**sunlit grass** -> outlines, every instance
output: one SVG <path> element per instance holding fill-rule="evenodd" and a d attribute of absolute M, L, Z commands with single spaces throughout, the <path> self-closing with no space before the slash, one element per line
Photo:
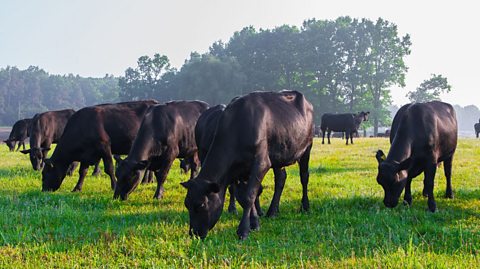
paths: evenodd
<path fill-rule="evenodd" d="M 386 209 L 381 202 L 383 191 L 375 181 L 376 169 L 375 152 L 379 147 L 388 152 L 388 139 L 359 139 L 347 147 L 342 139 L 332 139 L 332 145 L 321 145 L 321 140 L 316 140 L 311 158 L 309 194 L 312 210 L 308 213 L 300 213 L 301 188 L 297 165 L 287 168 L 288 177 L 280 204 L 280 215 L 275 218 L 261 218 L 261 231 L 251 233 L 246 241 L 238 241 L 235 232 L 241 215 L 224 213 L 219 222 L 204 241 L 188 237 L 188 215 L 183 205 L 185 190 L 178 184 L 188 178 L 181 174 L 177 162 L 168 176 L 164 200 L 158 201 L 152 200 L 156 184 L 142 185 L 124 202 L 113 200 L 107 176 L 86 177 L 83 193 L 71 193 L 78 176 L 67 177 L 60 190 L 54 193 L 41 193 L 40 174 L 32 170 L 27 156 L 19 153 L 10 153 L 4 145 L 0 148 L 0 267 L 49 267 L 193 267 L 313 267 L 418 268 L 427 267 L 450 268 L 474 268 L 480 266 L 480 141 L 472 139 L 460 139 L 454 163 L 453 180 L 455 200 L 444 199 L 445 179 L 442 169 L 438 169 L 435 185 L 438 213 L 432 214 L 426 211 L 426 200 L 421 194 L 423 182 L 421 176 L 413 181 L 413 204 L 411 208 L 400 205 L 394 209 Z M 266 213 L 273 193 L 273 177 L 270 171 L 264 181 L 264 192 L 261 197 L 262 207 Z"/>

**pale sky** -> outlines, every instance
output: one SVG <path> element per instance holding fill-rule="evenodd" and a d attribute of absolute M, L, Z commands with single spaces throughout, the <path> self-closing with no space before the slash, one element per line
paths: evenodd
<path fill-rule="evenodd" d="M 479 69 L 476 65 L 480 63 L 480 25 L 476 1 L 450 1 L 412 0 L 396 1 L 358 0 L 316 1 L 298 0 L 294 1 L 276 0 L 198 0 L 194 1 L 172 0 L 166 1 L 128 0 L 41 0 L 0 0 L 0 67 L 16 66 L 22 69 L 34 64 L 53 74 L 64 74 L 71 73 L 86 76 L 100 77 L 106 74 L 123 75 L 126 68 L 135 66 L 138 56 L 151 55 L 157 52 L 168 56 L 173 66 L 179 68 L 192 51 L 205 52 L 213 42 L 219 40 L 228 41 L 234 32 L 251 25 L 257 28 L 271 28 L 284 24 L 300 26 L 305 19 L 334 19 L 340 16 L 376 19 L 381 17 L 395 23 L 401 34 L 409 33 L 413 42 L 411 55 L 406 58 L 409 69 L 405 89 L 392 89 L 393 102 L 398 105 L 407 102 L 405 94 L 416 87 L 433 73 L 441 74 L 447 77 L 453 88 L 451 93 L 443 96 L 442 100 L 455 104 L 466 105 L 473 104 L 480 107 L 480 90 L 476 80 Z"/>

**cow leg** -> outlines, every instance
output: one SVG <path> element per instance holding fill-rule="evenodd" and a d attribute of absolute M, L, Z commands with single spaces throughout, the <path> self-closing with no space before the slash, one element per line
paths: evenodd
<path fill-rule="evenodd" d="M 18 152 L 19 151 L 21 146 L 23 142 L 21 141 L 19 141 L 17 145 L 17 147 L 16 151 Z M 23 143 L 23 148 L 25 151 L 25 146 Z"/>
<path fill-rule="evenodd" d="M 147 169 L 144 174 L 144 176 L 141 183 L 143 184 L 152 183 L 153 181 L 153 171 Z"/>
<path fill-rule="evenodd" d="M 25 150 L 25 142 L 23 140 L 22 143 L 23 150 Z M 17 151 L 18 151 L 18 150 L 17 149 Z"/>
<path fill-rule="evenodd" d="M 267 212 L 267 217 L 272 217 L 276 216 L 279 212 L 279 203 L 282 192 L 283 191 L 286 180 L 286 172 L 284 168 L 275 168 L 273 169 L 275 178 L 274 180 L 275 186 L 274 194 L 269 208 Z"/>
<path fill-rule="evenodd" d="M 82 189 L 85 177 L 88 171 L 89 165 L 83 162 L 80 163 L 79 174 L 79 178 L 77 183 L 72 192 L 80 192 Z"/>
<path fill-rule="evenodd" d="M 261 187 L 261 182 L 266 173 L 270 167 L 271 164 L 267 154 L 262 155 L 264 156 L 257 156 L 252 166 L 252 167 L 245 191 L 240 192 L 237 198 L 239 202 L 243 209 L 243 215 L 237 230 L 237 234 L 241 240 L 246 239 L 251 229 L 255 230 L 259 229 L 259 224 L 258 215 L 254 206 L 255 200 L 257 199 L 258 193 Z M 238 187 L 244 184 L 238 184 Z"/>
<path fill-rule="evenodd" d="M 325 132 L 327 130 L 322 129 L 322 144 L 324 144 Z"/>
<path fill-rule="evenodd" d="M 80 162 L 72 162 L 69 166 L 67 170 L 67 174 L 68 176 L 72 176 L 76 168 L 78 167 L 79 163 Z"/>
<path fill-rule="evenodd" d="M 260 185 L 260 189 L 257 195 L 257 197 L 255 201 L 255 206 L 258 216 L 263 216 L 263 212 L 260 205 L 260 196 L 263 191 L 263 187 L 264 186 Z"/>
<path fill-rule="evenodd" d="M 233 184 L 230 184 L 229 189 L 228 187 L 230 197 L 229 201 L 228 212 L 236 214 L 237 212 L 235 201 L 235 183 L 231 183 Z"/>
<path fill-rule="evenodd" d="M 157 180 L 157 187 L 155 193 L 153 197 L 155 199 L 161 199 L 163 195 L 164 191 L 164 187 L 163 186 L 166 179 L 169 171 L 175 159 L 178 154 L 173 153 L 175 152 L 169 151 L 171 152 L 166 152 L 167 156 L 167 157 L 163 159 L 159 169 L 155 171 L 155 175 Z"/>
<path fill-rule="evenodd" d="M 350 131 L 346 130 L 348 131 L 345 131 L 345 135 L 346 139 L 345 138 L 346 142 L 346 145 L 350 144 L 349 143 L 348 139 L 349 141 L 349 136 L 350 134 L 351 136 Z"/>
<path fill-rule="evenodd" d="M 331 144 L 330 139 L 331 134 L 331 130 L 328 130 L 327 136 L 328 142 L 328 144 Z"/>
<path fill-rule="evenodd" d="M 445 197 L 448 198 L 453 199 L 454 197 L 451 182 L 451 174 L 452 168 L 453 156 L 444 161 L 444 171 L 446 179 L 446 193 Z"/>
<path fill-rule="evenodd" d="M 99 161 L 95 163 L 94 171 L 92 172 L 92 176 L 99 176 L 101 173 L 101 171 L 99 167 L 100 161 L 99 159 Z"/>
<path fill-rule="evenodd" d="M 424 188 L 425 188 L 428 195 L 428 210 L 432 212 L 436 212 L 436 201 L 435 203 L 433 188 L 434 190 L 434 179 L 437 167 L 436 164 L 435 164 L 429 163 L 431 164 L 428 164 L 425 170 L 425 179 L 424 184 L 425 184 Z"/>
<path fill-rule="evenodd" d="M 310 153 L 312 146 L 311 144 L 306 150 L 302 156 L 299 161 L 299 165 L 300 175 L 302 187 L 302 202 L 301 211 L 309 211 L 308 187 L 309 177 L 309 173 L 308 169 L 309 163 Z"/>
<path fill-rule="evenodd" d="M 116 180 L 114 172 L 113 155 L 112 156 L 110 145 L 106 143 L 102 143 L 99 149 L 101 153 L 102 151 L 101 157 L 103 161 L 104 165 L 104 172 L 110 177 L 112 190 L 115 190 L 116 182 Z"/>
<path fill-rule="evenodd" d="M 351 133 L 350 131 L 350 139 L 352 145 L 353 143 L 353 132 L 354 134 L 353 130 Z"/>
<path fill-rule="evenodd" d="M 412 204 L 412 202 L 411 187 L 412 178 L 409 175 L 406 180 L 407 180 L 405 187 L 404 200 L 404 204 L 407 205 L 411 206 Z"/>
<path fill-rule="evenodd" d="M 200 166 L 200 162 L 198 158 L 198 154 L 196 152 L 195 154 L 187 159 L 188 163 L 189 162 L 191 170 L 190 179 L 193 179 L 198 173 L 199 168 Z"/>

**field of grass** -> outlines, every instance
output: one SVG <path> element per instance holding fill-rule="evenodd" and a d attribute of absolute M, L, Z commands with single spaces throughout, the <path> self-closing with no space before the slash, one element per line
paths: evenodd
<path fill-rule="evenodd" d="M 401 205 L 394 209 L 385 208 L 382 202 L 383 190 L 376 182 L 376 162 L 374 155 L 378 147 L 388 151 L 388 140 L 380 138 L 356 139 L 354 145 L 345 146 L 342 139 L 332 139 L 332 145 L 321 145 L 320 140 L 315 141 L 310 163 L 310 178 L 309 193 L 311 208 L 309 213 L 300 213 L 301 187 L 297 166 L 289 166 L 287 181 L 280 204 L 280 215 L 274 218 L 261 217 L 261 228 L 244 241 L 238 241 L 235 232 L 241 215 L 225 213 L 204 241 L 188 237 L 188 214 L 183 204 L 186 190 L 178 184 L 188 178 L 180 172 L 177 162 L 168 177 L 164 199 L 159 201 L 152 200 L 156 184 L 142 185 L 124 202 L 112 199 L 109 181 L 105 175 L 86 178 L 83 193 L 71 193 L 78 176 L 66 178 L 60 190 L 54 193 L 42 193 L 40 174 L 31 169 L 27 156 L 17 153 L 9 153 L 4 145 L 0 148 L 0 268 L 106 267 L 215 268 L 221 267 L 250 268 L 264 267 L 365 268 L 480 268 L 480 140 L 460 139 L 453 167 L 453 184 L 455 200 L 444 199 L 445 179 L 442 168 L 438 170 L 435 184 L 438 212 L 433 214 L 426 211 L 426 198 L 422 197 L 423 177 L 416 178 L 412 184 L 413 200 L 412 208 Z M 261 197 L 262 207 L 266 213 L 273 193 L 273 177 L 270 171 L 264 181 L 264 191 Z"/>

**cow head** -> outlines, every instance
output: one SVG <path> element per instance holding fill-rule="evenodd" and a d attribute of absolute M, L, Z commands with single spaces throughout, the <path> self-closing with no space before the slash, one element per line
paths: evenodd
<path fill-rule="evenodd" d="M 63 165 L 55 164 L 49 159 L 45 159 L 44 163 L 44 167 L 42 171 L 42 192 L 54 191 L 58 190 L 63 181 L 67 174 L 68 165 Z"/>
<path fill-rule="evenodd" d="M 187 174 L 190 169 L 190 165 L 185 159 L 181 159 L 180 162 L 181 173 Z"/>
<path fill-rule="evenodd" d="M 360 120 L 361 118 L 361 121 L 368 121 L 368 117 L 370 113 L 369 111 L 366 112 L 362 111 L 358 113 L 357 116 Z"/>
<path fill-rule="evenodd" d="M 45 157 L 46 159 L 46 152 L 51 149 L 49 148 L 39 148 L 33 147 L 29 149 L 20 151 L 24 154 L 29 154 L 31 163 L 34 170 L 38 171 L 43 169 L 44 163 L 43 161 Z"/>
<path fill-rule="evenodd" d="M 184 203 L 189 212 L 190 221 L 189 234 L 192 235 L 198 236 L 202 239 L 205 238 L 209 230 L 213 228 L 221 216 L 224 200 L 220 192 L 220 186 L 216 183 L 205 180 L 193 179 L 180 184 L 187 189 L 187 194 Z"/>
<path fill-rule="evenodd" d="M 16 141 L 8 139 L 3 141 L 8 147 L 10 152 L 13 152 L 15 148 L 16 144 Z"/>
<path fill-rule="evenodd" d="M 407 174 L 405 170 L 407 169 L 410 163 L 410 158 L 401 163 L 394 163 L 387 161 L 384 153 L 379 149 L 376 154 L 376 158 L 378 162 L 378 167 L 377 182 L 381 185 L 384 190 L 384 199 L 383 201 L 385 205 L 390 208 L 396 207 L 398 203 L 400 195 L 405 187 Z"/>
<path fill-rule="evenodd" d="M 118 161 L 118 166 L 116 170 L 117 183 L 115 189 L 114 195 L 114 199 L 120 198 L 122 200 L 127 200 L 128 196 L 139 184 L 141 180 L 143 173 L 148 166 L 149 162 L 147 160 L 136 162 L 131 161 L 127 158 L 128 159 Z"/>

